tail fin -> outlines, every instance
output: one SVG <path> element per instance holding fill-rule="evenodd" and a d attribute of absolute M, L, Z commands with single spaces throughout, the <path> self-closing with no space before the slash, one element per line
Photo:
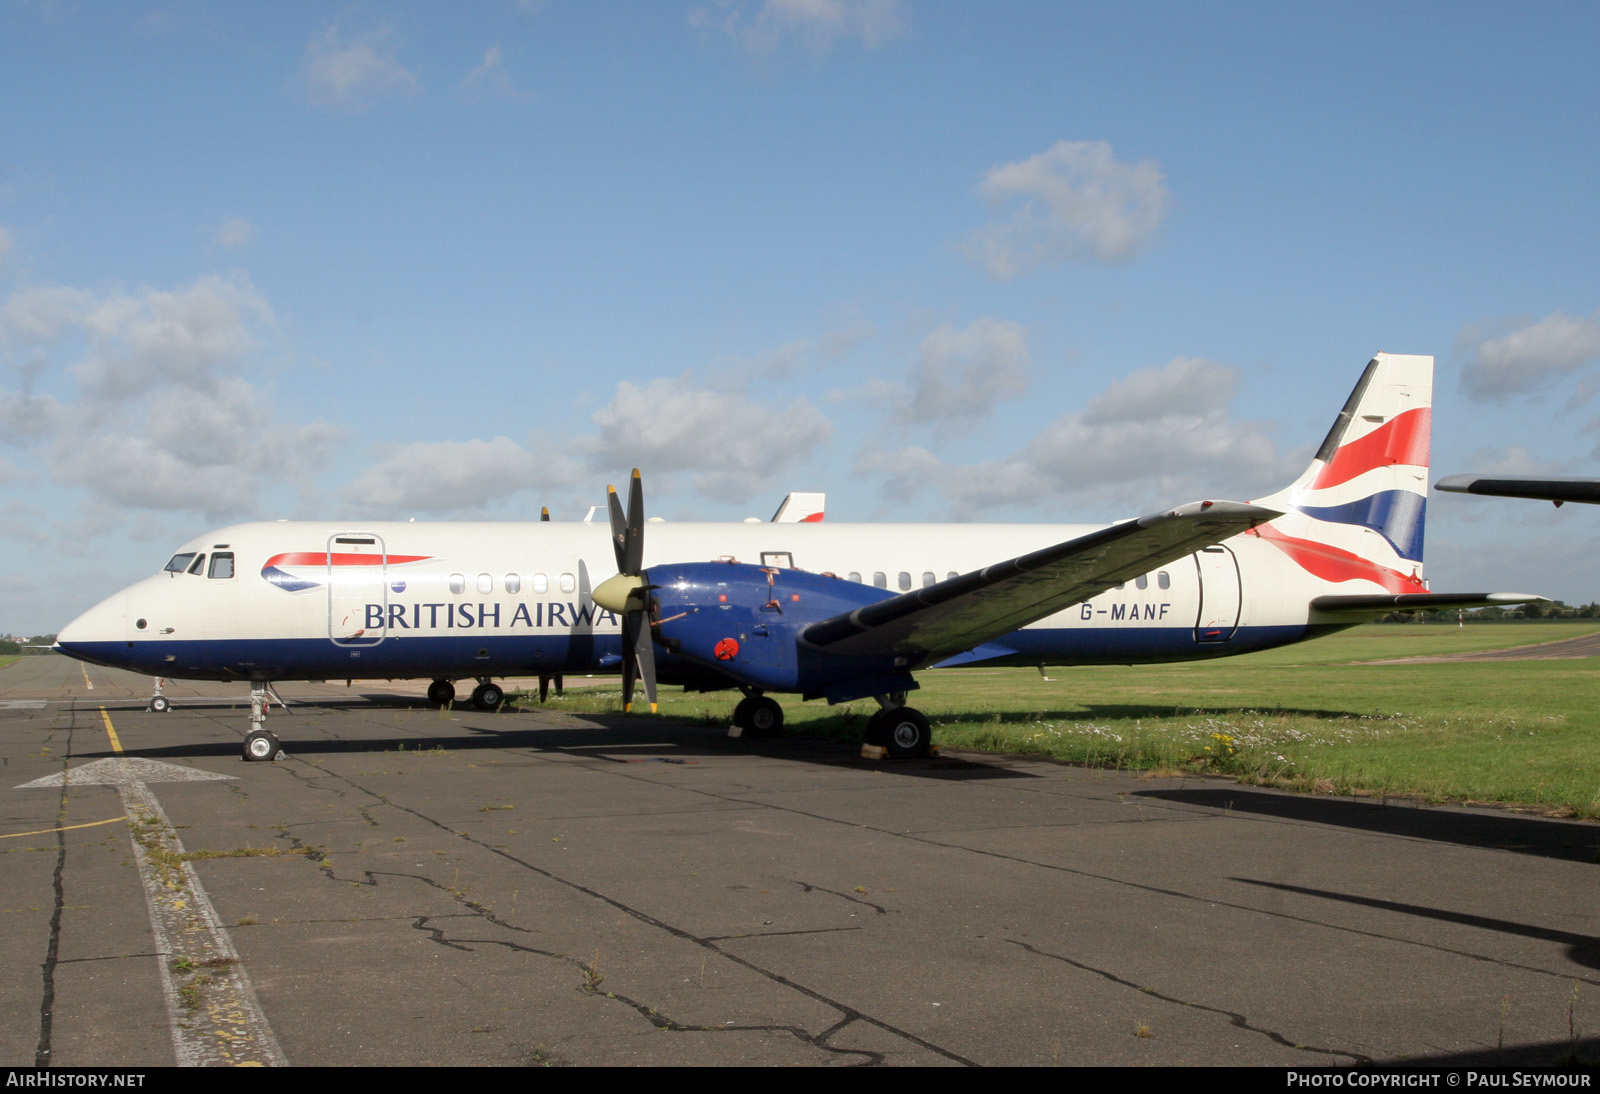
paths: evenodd
<path fill-rule="evenodd" d="M 1423 551 L 1431 417 L 1432 357 L 1379 353 L 1368 365 L 1310 465 L 1291 485 L 1256 504 L 1283 510 L 1285 515 L 1257 531 L 1313 575 L 1331 582 L 1371 581 L 1394 593 L 1423 591 Z"/>

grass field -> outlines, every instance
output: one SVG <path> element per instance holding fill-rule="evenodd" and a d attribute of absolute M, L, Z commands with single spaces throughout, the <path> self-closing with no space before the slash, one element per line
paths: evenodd
<path fill-rule="evenodd" d="M 912 703 L 931 718 L 936 744 L 949 748 L 1051 756 L 1065 762 L 1122 769 L 1217 772 L 1252 782 L 1312 792 L 1416 797 L 1431 802 L 1494 802 L 1534 808 L 1559 815 L 1600 817 L 1600 659 L 1393 665 L 1374 661 L 1527 645 L 1592 633 L 1600 622 L 1519 625 L 1372 625 L 1284 649 L 1216 661 L 1154 666 L 1051 668 L 1048 680 L 1032 669 L 968 669 L 921 673 Z M 858 739 L 874 705 L 862 702 L 833 707 L 784 698 L 788 732 Z M 689 694 L 665 690 L 661 713 L 698 724 L 725 724 L 737 693 Z M 576 690 L 560 701 L 567 710 L 618 711 L 619 695 L 609 688 Z"/>

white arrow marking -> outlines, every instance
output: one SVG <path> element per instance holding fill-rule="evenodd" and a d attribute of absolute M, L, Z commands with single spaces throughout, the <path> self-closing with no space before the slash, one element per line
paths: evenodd
<path fill-rule="evenodd" d="M 162 807 L 145 783 L 150 782 L 230 780 L 234 777 L 142 758 L 118 757 L 94 761 L 71 770 L 22 784 L 18 789 L 87 785 L 116 786 L 129 817 L 130 837 L 143 884 L 156 948 L 175 1053 L 179 1066 L 288 1066 L 286 1059 L 264 1015 L 242 963 Z"/>

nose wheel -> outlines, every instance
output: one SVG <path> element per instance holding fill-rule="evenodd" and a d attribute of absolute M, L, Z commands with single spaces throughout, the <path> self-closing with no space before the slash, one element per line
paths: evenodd
<path fill-rule="evenodd" d="M 281 750 L 281 743 L 275 735 L 265 730 L 256 730 L 246 736 L 243 748 L 243 757 L 246 761 L 259 762 L 267 762 L 276 759 Z"/>
<path fill-rule="evenodd" d="M 242 758 L 249 762 L 268 762 L 276 759 L 281 751 L 281 743 L 277 737 L 265 728 L 267 713 L 270 707 L 269 684 L 263 681 L 251 681 L 251 719 L 252 728 L 243 741 Z"/>

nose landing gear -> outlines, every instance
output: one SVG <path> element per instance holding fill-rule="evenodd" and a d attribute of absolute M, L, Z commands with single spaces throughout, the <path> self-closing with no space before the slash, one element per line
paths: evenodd
<path fill-rule="evenodd" d="M 251 712 L 250 719 L 252 726 L 243 743 L 243 760 L 251 762 L 263 762 L 275 760 L 281 751 L 281 743 L 275 735 L 264 727 L 271 700 L 269 693 L 270 685 L 264 681 L 251 681 Z"/>

